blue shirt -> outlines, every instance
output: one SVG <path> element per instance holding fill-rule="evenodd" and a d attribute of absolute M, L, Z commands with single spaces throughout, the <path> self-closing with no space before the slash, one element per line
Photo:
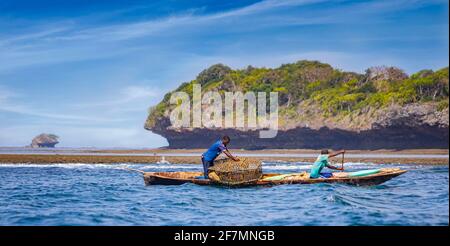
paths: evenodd
<path fill-rule="evenodd" d="M 319 155 L 317 159 L 313 165 L 311 170 L 310 177 L 311 178 L 318 178 L 320 177 L 320 173 L 323 168 L 328 165 L 328 160 L 329 156 L 327 155 Z"/>
<path fill-rule="evenodd" d="M 203 153 L 203 157 L 205 161 L 213 161 L 219 156 L 222 151 L 226 150 L 226 148 L 224 144 L 223 144 L 221 140 L 217 140 L 206 152 Z"/>

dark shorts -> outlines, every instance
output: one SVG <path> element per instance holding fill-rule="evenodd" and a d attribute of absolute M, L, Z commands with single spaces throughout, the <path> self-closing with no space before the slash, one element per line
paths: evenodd
<path fill-rule="evenodd" d="M 321 174 L 320 172 L 320 177 L 323 178 L 330 178 L 334 175 L 330 172 L 322 172 Z"/>
<path fill-rule="evenodd" d="M 214 161 L 208 161 L 204 160 L 203 156 L 202 158 L 202 161 L 204 173 L 204 177 L 207 178 L 208 178 L 208 168 L 214 166 Z"/>

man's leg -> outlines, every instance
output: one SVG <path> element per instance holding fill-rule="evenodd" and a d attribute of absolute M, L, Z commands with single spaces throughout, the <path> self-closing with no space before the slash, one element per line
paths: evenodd
<path fill-rule="evenodd" d="M 208 178 L 208 174 L 209 162 L 204 160 L 203 156 L 202 158 L 202 161 L 204 173 L 204 177 L 207 178 Z"/>

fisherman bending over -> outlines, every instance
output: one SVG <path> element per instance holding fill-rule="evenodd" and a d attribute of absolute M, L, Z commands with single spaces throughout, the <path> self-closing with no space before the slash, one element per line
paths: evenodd
<path fill-rule="evenodd" d="M 321 172 L 324 167 L 327 167 L 331 169 L 338 170 L 345 170 L 342 168 L 336 167 L 329 164 L 329 158 L 337 156 L 345 153 L 345 150 L 329 153 L 329 151 L 325 149 L 321 151 L 321 153 L 313 165 L 310 174 L 310 178 L 320 178 L 318 177 L 325 178 L 329 178 L 333 176 L 331 172 Z"/>
<path fill-rule="evenodd" d="M 239 161 L 240 160 L 236 157 L 235 157 L 228 151 L 227 146 L 230 142 L 230 137 L 226 136 L 223 136 L 220 140 L 216 141 L 207 151 L 202 154 L 202 161 L 204 172 L 204 177 L 208 179 L 208 168 L 214 166 L 214 161 L 222 152 L 231 159 L 235 161 Z"/>

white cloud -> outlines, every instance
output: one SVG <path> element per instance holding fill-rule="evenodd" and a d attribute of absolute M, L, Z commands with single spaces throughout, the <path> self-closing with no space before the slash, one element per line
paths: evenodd
<path fill-rule="evenodd" d="M 167 141 L 163 138 L 155 134 L 150 133 L 142 128 L 130 127 L 75 127 L 39 125 L 24 125 L 5 127 L 0 127 L 0 146 L 8 147 L 15 146 L 24 146 L 30 144 L 32 138 L 39 134 L 44 132 L 57 134 L 60 138 L 60 143 L 57 147 L 93 147 L 106 148 L 111 147 L 134 148 L 154 148 L 167 145 Z"/>
<path fill-rule="evenodd" d="M 90 115 L 82 115 L 66 113 L 45 112 L 40 109 L 22 104 L 20 99 L 26 98 L 25 96 L 17 93 L 9 89 L 4 86 L 0 86 L 0 111 L 20 114 L 28 116 L 32 116 L 50 119 L 63 120 L 73 121 L 96 122 L 121 122 L 127 119 L 113 118 L 106 118 Z"/>
<path fill-rule="evenodd" d="M 267 0 L 242 8 L 214 14 L 202 15 L 195 15 L 190 12 L 186 14 L 174 15 L 159 19 L 123 24 L 108 25 L 100 27 L 88 28 L 81 27 L 72 22 L 69 26 L 66 20 L 59 24 L 53 24 L 52 29 L 48 30 L 43 27 L 37 27 L 38 31 L 34 33 L 28 33 L 10 37 L 4 37 L 0 44 L 0 52 L 2 55 L 0 58 L 0 71 L 8 71 L 20 67 L 41 64 L 49 64 L 62 62 L 113 57 L 125 54 L 139 50 L 139 47 L 130 47 L 124 48 L 123 44 L 118 47 L 118 42 L 155 35 L 167 32 L 172 28 L 178 31 L 184 30 L 187 28 L 195 28 L 199 25 L 206 24 L 210 25 L 219 20 L 227 20 L 231 17 L 242 17 L 267 11 L 274 11 L 278 8 L 322 2 L 322 0 L 283 0 L 277 1 L 271 0 Z M 315 20 L 304 20 L 307 25 Z M 296 19 L 298 25 L 302 21 Z"/>
<path fill-rule="evenodd" d="M 62 113 L 58 113 L 44 112 L 37 109 L 31 107 L 27 107 L 23 105 L 14 105 L 2 104 L 0 107 L 0 111 L 4 111 L 14 113 L 45 118 L 63 120 L 77 121 L 96 122 L 118 122 L 125 121 L 125 119 L 111 118 L 105 118 L 93 116 L 81 115 L 74 115 Z"/>
<path fill-rule="evenodd" d="M 35 32 L 28 33 L 22 34 L 8 38 L 3 38 L 0 42 L 0 46 L 4 46 L 13 43 L 18 43 L 16 42 L 31 40 L 40 39 L 57 34 L 58 33 L 69 30 L 67 26 L 62 26 L 53 28 L 46 27 L 42 27 L 42 30 Z"/>
<path fill-rule="evenodd" d="M 357 2 L 331 8 L 318 9 L 313 11 L 285 12 L 293 7 L 311 5 L 331 1 L 329 0 L 266 0 L 244 7 L 212 14 L 198 15 L 191 11 L 158 19 L 141 21 L 123 24 L 116 24 L 97 27 L 85 27 L 77 25 L 76 19 L 69 22 L 65 20 L 59 24 L 53 24 L 48 31 L 43 28 L 37 27 L 40 31 L 4 38 L 5 42 L 0 42 L 0 71 L 7 71 L 26 66 L 41 64 L 49 64 L 94 59 L 115 57 L 146 49 L 149 43 L 130 46 L 120 43 L 145 37 L 160 37 L 168 34 L 181 33 L 187 30 L 193 31 L 202 30 L 206 25 L 210 28 L 216 27 L 223 30 L 234 31 L 240 30 L 244 32 L 248 29 L 254 30 L 271 26 L 304 25 L 338 23 L 350 22 L 354 23 L 356 18 L 360 22 L 383 18 L 371 18 L 371 14 L 378 14 L 412 8 L 417 8 L 425 5 L 442 3 L 442 0 L 427 1 L 423 0 L 377 1 Z"/>
<path fill-rule="evenodd" d="M 111 95 L 110 98 L 116 98 L 114 99 L 110 99 L 102 101 L 94 101 L 82 103 L 74 104 L 73 106 L 82 108 L 89 107 L 103 107 L 118 106 L 127 104 L 132 103 L 144 99 L 148 101 L 152 98 L 156 97 L 158 94 L 158 89 L 146 86 L 138 86 L 132 85 L 134 86 L 128 86 L 122 89 L 121 91 L 114 95 Z"/>
<path fill-rule="evenodd" d="M 267 11 L 273 11 L 274 9 L 281 8 L 291 7 L 305 5 L 315 4 L 323 2 L 327 2 L 331 0 L 267 0 L 265 1 L 257 2 L 257 3 L 238 9 L 205 16 L 203 18 L 207 20 L 225 18 L 230 17 L 245 16 L 252 15 Z"/>
<path fill-rule="evenodd" d="M 217 13 L 204 15 L 195 15 L 192 11 L 182 14 L 174 15 L 159 19 L 117 25 L 113 25 L 95 28 L 85 29 L 80 31 L 76 31 L 68 35 L 49 36 L 45 40 L 63 40 L 67 41 L 74 40 L 87 40 L 92 39 L 104 41 L 118 41 L 142 37 L 152 35 L 166 30 L 170 28 L 178 28 L 184 26 L 191 26 L 200 24 L 209 23 L 212 21 L 223 20 L 232 17 L 243 17 L 257 14 L 269 11 L 275 11 L 280 8 L 285 8 L 289 7 L 313 4 L 330 1 L 328 0 L 266 0 L 245 7 Z"/>
<path fill-rule="evenodd" d="M 0 106 L 4 103 L 6 102 L 12 98 L 17 96 L 17 93 L 13 92 L 5 87 L 1 85 L 0 86 Z"/>
<path fill-rule="evenodd" d="M 122 93 L 124 96 L 124 98 L 122 98 L 126 101 L 129 101 L 142 98 L 154 97 L 155 96 L 158 94 L 156 89 L 148 87 L 138 86 L 127 86 L 122 92 Z"/>
<path fill-rule="evenodd" d="M 160 33 L 169 29 L 208 23 L 212 21 L 224 20 L 227 21 L 232 17 L 242 17 L 242 18 L 267 12 L 275 12 L 293 7 L 304 6 L 334 1 L 328 0 L 265 0 L 251 5 L 240 8 L 211 14 L 201 15 L 195 15 L 193 11 L 188 11 L 182 14 L 177 14 L 158 19 L 141 21 L 132 23 L 110 25 L 92 28 L 77 29 L 76 25 L 73 25 L 71 30 L 67 28 L 67 23 L 65 22 L 60 26 L 48 31 L 40 31 L 34 34 L 33 33 L 20 36 L 11 40 L 33 39 L 38 38 L 45 41 L 58 41 L 91 40 L 112 42 L 143 37 Z M 339 12 L 334 9 L 322 11 L 316 10 L 318 14 L 310 15 L 306 19 L 301 19 L 301 16 L 295 15 L 291 18 L 285 15 L 277 19 L 279 24 L 303 24 L 320 23 L 341 22 L 343 17 L 354 14 L 397 11 L 403 9 L 418 8 L 426 5 L 444 3 L 444 0 L 401 0 L 397 1 L 383 0 L 357 3 L 342 7 Z M 265 16 L 258 16 L 259 21 Z M 324 19 L 324 13 L 329 17 Z M 275 19 L 270 18 L 271 22 Z"/>

